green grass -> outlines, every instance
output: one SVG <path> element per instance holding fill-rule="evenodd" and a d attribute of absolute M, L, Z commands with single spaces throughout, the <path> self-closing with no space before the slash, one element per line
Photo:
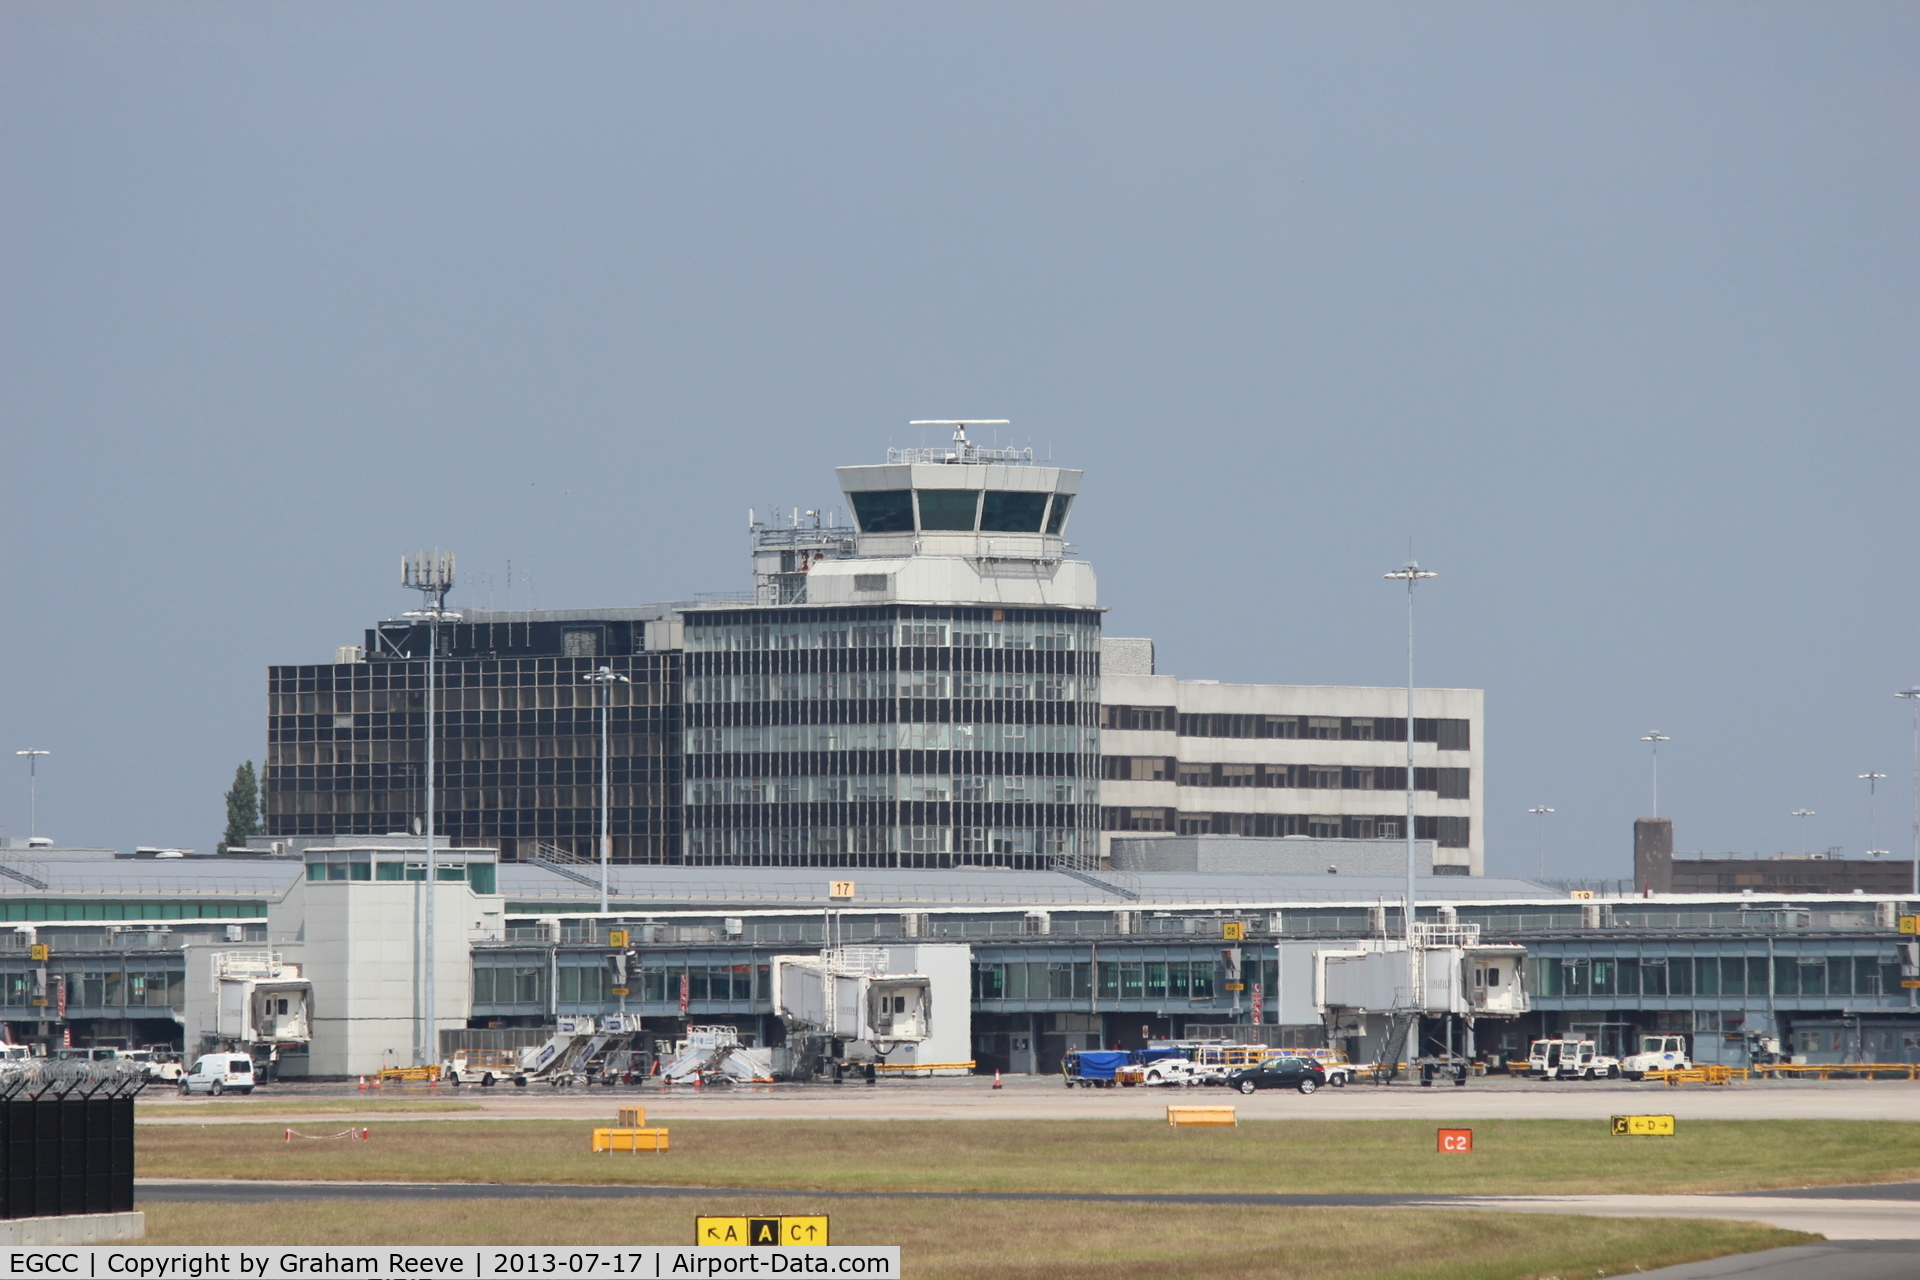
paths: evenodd
<path fill-rule="evenodd" d="M 456 1102 L 378 1098 L 364 1100 L 346 1099 L 317 1099 L 304 1102 L 297 1098 L 200 1101 L 148 1101 L 142 1098 L 136 1106 L 136 1117 L 166 1117 L 227 1114 L 300 1115 L 329 1113 L 374 1114 L 381 1112 L 436 1113 L 476 1111 L 481 1109 L 477 1104 Z"/>
<path fill-rule="evenodd" d="M 278 1125 L 148 1126 L 138 1131 L 138 1171 L 142 1176 L 517 1182 L 633 1183 L 829 1190 L 1469 1193 L 1714 1192 L 1920 1179 L 1920 1124 L 1892 1122 L 1788 1121 L 1686 1121 L 1675 1138 L 1613 1138 L 1602 1120 L 1475 1120 L 1471 1155 L 1438 1155 L 1433 1121 L 1267 1121 L 1226 1129 L 1176 1130 L 1156 1121 L 684 1121 L 671 1123 L 671 1152 L 592 1156 L 587 1122 L 423 1121 L 372 1128 L 372 1141 L 286 1143 Z"/>
<path fill-rule="evenodd" d="M 484 1200 L 436 1202 L 427 1213 L 419 1203 L 381 1201 L 147 1205 L 147 1245 L 353 1244 L 690 1245 L 695 1214 L 828 1213 L 835 1245 L 899 1245 L 903 1271 L 919 1280 L 1218 1280 L 1222 1277 L 1283 1275 L 1301 1280 L 1579 1280 L 1806 1242 L 1818 1238 L 1752 1224 L 1675 1219 L 1624 1219 L 1386 1209 L 1241 1209 L 1213 1206 L 1119 1206 L 1012 1203 L 810 1203 L 799 1196 L 673 1201 Z"/>

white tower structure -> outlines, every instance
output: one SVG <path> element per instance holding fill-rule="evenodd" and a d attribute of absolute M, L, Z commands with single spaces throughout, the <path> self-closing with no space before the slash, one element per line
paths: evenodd
<path fill-rule="evenodd" d="M 1071 505 L 1081 486 L 1082 471 L 1034 464 L 1032 448 L 990 448 L 977 445 L 966 435 L 969 427 L 1005 424 L 1005 420 L 926 420 L 910 425 L 953 427 L 952 443 L 944 447 L 890 449 L 887 464 L 840 467 L 836 471 L 857 523 L 854 557 L 816 562 L 808 573 L 807 600 L 810 604 L 946 603 L 1089 608 L 1097 604 L 1097 583 L 1091 564 L 1070 557 L 1064 535 Z"/>

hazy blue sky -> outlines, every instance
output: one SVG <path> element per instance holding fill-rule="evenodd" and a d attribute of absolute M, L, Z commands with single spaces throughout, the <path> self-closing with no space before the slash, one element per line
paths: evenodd
<path fill-rule="evenodd" d="M 1661 792 L 1682 849 L 1797 849 L 1791 809 L 1811 807 L 1810 844 L 1866 847 L 1865 770 L 1885 771 L 1880 843 L 1906 851 L 1911 721 L 1892 691 L 1916 681 L 1916 96 L 1920 14 L 1911 4 L 88 4 L 0 5 L 0 384 L 6 501 L 0 824 L 27 833 L 26 747 L 46 748 L 40 827 L 68 843 L 213 845 L 234 764 L 262 755 L 266 665 L 319 660 L 410 600 L 394 582 L 400 551 L 452 547 L 469 577 L 453 604 L 503 604 L 510 557 L 522 608 L 628 604 L 746 586 L 745 508 L 833 502 L 833 465 L 879 460 L 913 417 L 998 417 L 1088 478 L 1070 533 L 1099 570 L 1112 633 L 1155 637 L 1163 672 L 1227 680 L 1392 684 L 1402 676 L 1402 596 L 1379 576 L 1416 550 L 1442 577 L 1422 590 L 1422 682 L 1486 688 L 1489 870 L 1533 868 L 1533 804 L 1552 804 L 1551 872 L 1627 875 L 1631 819 L 1648 808 L 1647 730 L 1667 732 Z"/>

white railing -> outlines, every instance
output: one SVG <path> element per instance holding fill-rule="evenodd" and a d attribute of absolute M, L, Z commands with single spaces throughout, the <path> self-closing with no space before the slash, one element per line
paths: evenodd
<path fill-rule="evenodd" d="M 1481 928 L 1479 924 L 1444 924 L 1416 923 L 1413 927 L 1413 940 L 1416 946 L 1433 947 L 1470 947 L 1479 944 Z"/>

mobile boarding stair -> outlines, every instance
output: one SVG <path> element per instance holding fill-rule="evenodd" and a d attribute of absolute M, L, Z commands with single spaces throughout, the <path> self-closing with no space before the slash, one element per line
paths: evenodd
<path fill-rule="evenodd" d="M 731 1026 L 691 1026 L 675 1057 L 660 1070 L 662 1083 L 769 1083 L 773 1081 L 772 1059 L 770 1050 L 750 1048 L 740 1043 L 737 1029 Z"/>

